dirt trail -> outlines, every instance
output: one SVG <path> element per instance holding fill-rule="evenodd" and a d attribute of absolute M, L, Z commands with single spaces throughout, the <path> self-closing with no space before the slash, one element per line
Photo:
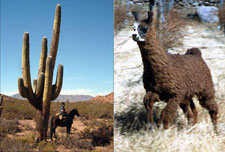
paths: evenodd
<path fill-rule="evenodd" d="M 35 130 L 36 125 L 34 120 L 18 120 L 18 124 L 19 132 L 16 133 L 15 136 L 24 136 L 29 135 L 32 131 L 36 131 Z M 76 119 L 75 121 L 74 119 L 71 130 L 71 134 L 74 135 L 79 132 L 84 131 L 82 130 L 86 127 L 80 119 Z M 57 127 L 56 131 L 57 135 L 62 136 L 62 135 L 66 135 L 66 127 Z"/>
<path fill-rule="evenodd" d="M 221 136 L 216 136 L 212 132 L 212 128 L 210 120 L 206 111 L 200 112 L 199 119 L 199 123 L 193 127 L 178 133 L 175 127 L 171 127 L 167 132 L 154 130 L 151 132 L 143 130 L 138 132 L 132 133 L 131 135 L 125 132 L 123 135 L 119 133 L 125 128 L 118 123 L 119 127 L 115 128 L 115 136 L 117 143 L 115 146 L 115 151 L 123 151 L 124 149 L 133 151 L 137 150 L 142 151 L 157 150 L 168 151 L 168 149 L 175 149 L 169 151 L 195 151 L 196 147 L 200 149 L 196 151 L 222 151 L 225 147 L 225 139 L 223 135 L 225 135 L 225 114 L 223 110 L 219 110 L 219 121 L 218 125 L 220 129 Z M 144 109 L 142 101 L 145 93 L 142 82 L 143 67 L 141 57 L 138 46 L 131 38 L 132 32 L 132 28 L 130 27 L 119 32 L 114 38 L 114 86 L 115 92 L 114 113 L 120 115 L 130 116 L 130 113 L 140 113 L 140 108 L 143 112 Z M 216 100 L 220 108 L 221 109 L 225 108 L 225 65 L 224 67 L 225 59 L 225 38 L 222 32 L 218 30 L 215 26 L 211 26 L 198 23 L 194 23 L 190 25 L 187 25 L 184 31 L 186 35 L 183 40 L 183 46 L 169 50 L 170 53 L 177 53 L 184 54 L 188 48 L 197 47 L 201 49 L 203 57 L 210 69 L 212 74 L 216 93 Z M 136 122 L 138 118 L 134 116 L 134 119 L 130 126 Z M 179 140 L 183 140 L 182 145 L 179 145 Z M 197 107 L 199 111 L 203 111 L 201 107 Z M 203 114 L 204 120 L 202 117 Z"/>

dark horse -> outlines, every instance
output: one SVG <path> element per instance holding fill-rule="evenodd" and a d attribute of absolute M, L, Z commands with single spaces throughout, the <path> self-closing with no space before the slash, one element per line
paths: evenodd
<path fill-rule="evenodd" d="M 50 131 L 51 141 L 52 139 L 53 141 L 52 136 L 54 132 L 54 136 L 56 139 L 55 129 L 56 131 L 57 126 L 63 127 L 67 127 L 67 134 L 70 134 L 71 127 L 73 122 L 74 116 L 75 115 L 79 117 L 79 113 L 78 113 L 77 109 L 73 109 L 73 111 L 72 109 L 65 120 L 60 120 L 59 117 L 55 116 L 54 115 L 51 119 Z"/>

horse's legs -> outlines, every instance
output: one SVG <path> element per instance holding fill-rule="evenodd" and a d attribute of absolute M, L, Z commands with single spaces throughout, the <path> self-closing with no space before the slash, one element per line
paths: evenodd
<path fill-rule="evenodd" d="M 159 101 L 159 97 L 158 94 L 153 93 L 149 91 L 148 91 L 145 96 L 143 101 L 144 103 L 145 108 L 147 111 L 147 117 L 149 122 L 152 123 L 153 121 L 153 106 L 154 102 Z"/>
<path fill-rule="evenodd" d="M 70 124 L 68 127 L 67 125 L 67 135 L 69 135 L 70 134 L 71 126 Z"/>
<path fill-rule="evenodd" d="M 57 138 L 56 133 L 56 127 L 58 126 L 55 126 L 54 131 L 54 138 Z"/>
<path fill-rule="evenodd" d="M 50 137 L 52 142 L 53 140 L 52 136 L 53 134 L 53 128 L 51 128 L 50 133 Z"/>

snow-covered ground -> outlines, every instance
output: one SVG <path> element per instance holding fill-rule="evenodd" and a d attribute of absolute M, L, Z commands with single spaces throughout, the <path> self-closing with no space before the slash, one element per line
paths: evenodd
<path fill-rule="evenodd" d="M 115 148 L 114 150 L 119 152 L 128 151 L 177 151 L 194 151 L 198 152 L 203 151 L 216 152 L 225 151 L 225 81 L 225 38 L 222 33 L 213 26 L 197 23 L 186 26 L 184 30 L 186 35 L 183 40 L 183 46 L 169 50 L 172 53 L 179 53 L 183 54 L 188 48 L 197 47 L 201 49 L 204 58 L 210 69 L 212 74 L 216 92 L 216 100 L 219 106 L 218 125 L 219 134 L 217 136 L 213 131 L 212 124 L 207 111 L 200 106 L 199 105 L 197 100 L 194 101 L 197 106 L 198 114 L 198 123 L 194 126 L 188 126 L 186 119 L 180 108 L 175 123 L 167 130 L 159 129 L 154 126 L 151 130 L 146 122 L 146 113 L 143 104 L 143 98 L 145 94 L 142 81 L 143 67 L 141 57 L 138 46 L 131 38 L 132 28 L 129 27 L 122 30 L 114 36 L 114 92 L 115 99 L 114 103 L 115 125 L 114 130 Z M 161 108 L 166 103 L 160 103 L 155 105 L 155 114 L 158 114 Z"/>

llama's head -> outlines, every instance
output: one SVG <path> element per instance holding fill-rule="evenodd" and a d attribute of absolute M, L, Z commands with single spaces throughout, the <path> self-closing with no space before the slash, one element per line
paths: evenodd
<path fill-rule="evenodd" d="M 139 42 L 144 42 L 146 37 L 146 34 L 150 25 L 152 21 L 153 12 L 152 14 L 152 12 L 148 12 L 148 18 L 143 20 L 140 20 L 139 16 L 137 12 L 133 11 L 132 13 L 135 19 L 135 21 L 133 25 L 133 32 L 132 36 L 134 41 Z"/>

